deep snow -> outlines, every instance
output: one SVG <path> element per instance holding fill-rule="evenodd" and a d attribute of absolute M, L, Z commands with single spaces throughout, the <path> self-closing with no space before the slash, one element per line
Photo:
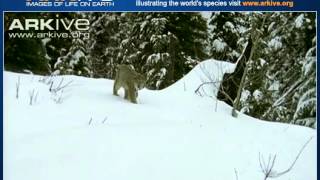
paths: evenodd
<path fill-rule="evenodd" d="M 150 180 L 236 180 L 235 169 L 239 180 L 264 180 L 259 164 L 259 153 L 264 155 L 266 162 L 269 154 L 277 154 L 275 170 L 282 171 L 289 167 L 303 145 L 309 138 L 313 137 L 290 172 L 276 179 L 279 180 L 316 180 L 316 130 L 304 127 L 286 124 L 268 122 L 255 119 L 242 114 L 237 119 L 231 116 L 231 107 L 211 97 L 216 92 L 216 88 L 212 86 L 205 86 L 206 96 L 201 97 L 193 92 L 206 78 L 202 70 L 220 80 L 224 71 L 232 71 L 234 66 L 228 63 L 212 60 L 208 60 L 199 65 L 183 78 L 171 86 L 161 91 L 153 91 L 144 89 L 139 92 L 138 104 L 132 104 L 121 97 L 112 96 L 113 80 L 101 79 L 93 79 L 74 76 L 59 76 L 52 78 L 8 72 L 4 72 L 4 179 L 9 180 Z M 50 81 L 54 82 L 52 87 L 57 87 L 63 78 L 62 85 L 72 81 L 70 85 L 56 94 L 49 92 Z M 16 85 L 20 78 L 19 97 L 16 99 Z M 36 100 L 30 106 L 30 97 L 33 90 Z M 57 102 L 60 96 L 61 102 Z"/>

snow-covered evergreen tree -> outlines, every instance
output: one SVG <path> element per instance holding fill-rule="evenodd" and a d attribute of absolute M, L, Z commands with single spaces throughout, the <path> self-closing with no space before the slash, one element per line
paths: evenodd
<path fill-rule="evenodd" d="M 213 12 L 211 16 L 209 24 L 210 32 L 210 53 L 212 58 L 219 60 L 223 60 L 232 62 L 236 62 L 240 55 L 246 41 L 245 33 L 247 32 L 249 24 L 248 17 L 247 13 L 239 12 Z"/>
<path fill-rule="evenodd" d="M 67 52 L 70 48 L 72 44 L 72 38 L 45 38 L 43 42 L 43 44 L 46 49 L 48 59 L 49 57 L 50 71 L 53 72 L 56 70 L 54 67 L 57 62 L 58 58 L 66 54 Z M 78 18 L 76 17 L 79 16 L 79 14 L 64 12 L 63 13 L 59 12 L 54 13 L 50 12 L 44 12 L 46 13 L 42 13 L 42 18 L 49 19 L 55 19 L 57 18 L 66 20 L 74 18 Z M 68 33 L 70 32 L 62 28 L 58 31 L 55 32 L 60 33 Z"/>
<path fill-rule="evenodd" d="M 291 123 L 304 125 L 307 126 L 316 127 L 316 102 L 317 104 L 316 97 L 316 44 L 316 37 L 314 37 L 313 42 L 314 46 L 309 49 L 306 54 L 302 63 L 301 74 L 299 80 L 303 82 L 300 84 L 298 91 L 294 95 L 294 103 L 296 106 L 294 114 Z"/>
<path fill-rule="evenodd" d="M 133 64 L 137 71 L 145 73 L 147 76 L 147 83 L 149 88 L 160 89 L 166 87 L 182 77 L 187 72 L 200 60 L 206 58 L 205 49 L 205 44 L 207 36 L 207 28 L 206 23 L 202 16 L 198 13 L 141 13 L 131 14 L 127 13 L 127 18 L 132 24 L 132 30 L 129 36 L 121 42 L 121 51 L 120 55 L 121 59 L 121 63 L 126 63 Z M 193 24 L 192 28 L 189 24 Z"/>
<path fill-rule="evenodd" d="M 83 36 L 79 36 L 77 37 L 72 37 L 71 40 L 71 45 L 68 49 L 62 48 L 60 51 L 60 55 L 55 62 L 53 66 L 54 72 L 52 73 L 56 75 L 61 74 L 69 74 L 83 76 L 92 77 L 92 71 L 87 56 L 86 57 L 87 51 L 86 45 L 87 43 L 88 37 Z M 72 14 L 73 19 L 74 18 L 81 18 L 86 15 L 84 14 Z M 75 30 L 71 29 L 69 31 L 70 34 L 74 33 Z M 64 18 L 68 21 L 70 19 Z"/>
<path fill-rule="evenodd" d="M 299 124 L 314 127 L 315 123 L 316 108 L 315 89 L 316 85 L 315 74 L 315 17 L 313 13 L 277 13 L 255 13 L 250 21 L 256 21 L 256 25 L 267 15 L 265 26 L 261 32 L 261 37 L 257 49 L 252 59 L 249 63 L 249 70 L 246 84 L 244 88 L 246 92 L 246 98 L 242 98 L 242 107 L 243 111 L 255 117 L 272 121 L 278 121 Z"/>
<path fill-rule="evenodd" d="M 128 36 L 127 34 L 128 30 L 124 24 L 126 24 L 124 17 L 124 13 L 91 13 L 87 15 L 91 22 L 90 34 L 90 38 L 87 42 L 88 57 L 87 57 L 90 62 L 94 77 L 113 78 L 115 75 L 116 65 L 119 64 L 118 60 L 118 56 L 120 49 L 120 41 Z"/>
<path fill-rule="evenodd" d="M 52 73 L 56 75 L 61 74 L 69 74 L 83 76 L 91 77 L 92 73 L 89 62 L 86 56 L 86 49 L 84 48 L 85 44 L 85 43 L 82 39 L 78 38 L 77 39 L 73 39 L 72 44 L 72 45 L 69 50 L 66 54 L 58 58 L 54 66 L 55 71 Z"/>

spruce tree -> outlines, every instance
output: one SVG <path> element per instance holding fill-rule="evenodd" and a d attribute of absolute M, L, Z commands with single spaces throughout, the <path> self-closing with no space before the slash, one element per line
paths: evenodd
<path fill-rule="evenodd" d="M 147 76 L 147 83 L 150 89 L 161 89 L 171 84 L 182 77 L 186 73 L 195 66 L 198 62 L 207 57 L 204 49 L 207 36 L 207 28 L 206 23 L 202 16 L 198 13 L 141 13 L 131 14 L 127 13 L 127 19 L 133 24 L 129 36 L 121 42 L 120 62 L 125 63 L 132 64 L 137 71 L 145 73 Z M 190 24 L 194 24 L 191 28 Z"/>
<path fill-rule="evenodd" d="M 90 38 L 87 42 L 87 47 L 88 53 L 87 57 L 91 65 L 92 72 L 94 77 L 114 78 L 116 70 L 116 65 L 119 64 L 118 59 L 120 48 L 120 44 L 122 40 L 127 37 L 128 28 L 127 30 L 123 24 L 125 24 L 124 20 L 123 13 L 91 13 L 87 15 L 91 22 L 90 34 Z"/>
<path fill-rule="evenodd" d="M 248 29 L 250 24 L 248 20 L 248 13 L 238 12 L 213 12 L 211 16 L 209 21 L 210 37 L 210 54 L 212 58 L 225 61 L 236 62 L 245 46 L 244 46 L 246 41 L 247 35 L 244 35 Z"/>

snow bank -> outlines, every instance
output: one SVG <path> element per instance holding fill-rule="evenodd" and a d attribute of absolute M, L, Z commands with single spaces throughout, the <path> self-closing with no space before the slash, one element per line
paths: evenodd
<path fill-rule="evenodd" d="M 193 93 L 201 86 L 200 91 L 201 93 L 206 95 L 209 96 L 215 96 L 220 85 L 219 83 L 222 80 L 224 73 L 230 73 L 234 71 L 235 65 L 234 63 L 230 63 L 228 62 L 211 59 L 204 61 L 199 64 L 192 70 L 181 79 L 174 84 L 164 90 L 165 91 L 169 91 L 178 93 L 182 91 L 181 90 Z"/>
<path fill-rule="evenodd" d="M 112 95 L 113 80 L 94 79 L 72 76 L 58 76 L 50 79 L 38 76 L 4 72 L 4 180 L 68 180 L 72 179 L 83 180 L 181 180 L 210 180 L 214 179 L 227 180 L 235 180 L 235 169 L 240 179 L 255 180 L 264 179 L 259 164 L 259 153 L 265 156 L 265 162 L 270 154 L 277 154 L 275 170 L 280 171 L 285 170 L 292 162 L 305 142 L 312 136 L 312 141 L 308 144 L 292 170 L 277 179 L 316 180 L 316 131 L 309 128 L 286 124 L 265 122 L 240 114 L 237 119 L 230 116 L 231 107 L 208 96 L 201 97 L 195 94 L 194 90 L 207 78 L 206 71 L 216 79 L 222 78 L 223 72 L 233 71 L 234 65 L 213 60 L 208 60 L 196 67 L 182 79 L 168 88 L 161 91 L 152 91 L 145 89 L 139 92 L 138 104 L 132 104 L 122 98 L 123 92 L 117 97 Z M 207 86 L 204 90 L 212 95 L 216 92 L 216 88 Z M 68 86 L 54 93 L 53 89 L 57 90 L 60 84 L 64 85 L 71 82 Z M 38 95 L 30 106 L 30 98 L 33 93 Z M 17 99 L 16 86 L 20 78 L 19 95 Z"/>

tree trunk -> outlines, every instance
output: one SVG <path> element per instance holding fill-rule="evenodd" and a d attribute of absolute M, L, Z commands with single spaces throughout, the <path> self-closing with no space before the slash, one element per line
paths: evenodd
<path fill-rule="evenodd" d="M 255 27 L 254 23 L 253 25 L 252 26 L 250 38 L 252 38 L 252 46 L 250 54 L 248 60 L 246 61 L 247 63 L 251 61 L 256 48 L 256 46 L 258 42 L 260 37 L 260 33 L 262 30 L 265 23 L 266 17 L 267 19 L 268 14 L 265 14 L 259 31 L 253 27 Z M 238 113 L 237 112 L 240 108 L 240 103 L 241 93 L 244 87 L 245 80 L 249 66 L 247 65 L 246 64 L 244 72 L 241 78 L 240 84 L 238 89 L 236 98 L 233 105 L 232 113 L 231 113 L 233 117 L 238 117 Z M 255 22 L 251 22 L 253 23 Z"/>

